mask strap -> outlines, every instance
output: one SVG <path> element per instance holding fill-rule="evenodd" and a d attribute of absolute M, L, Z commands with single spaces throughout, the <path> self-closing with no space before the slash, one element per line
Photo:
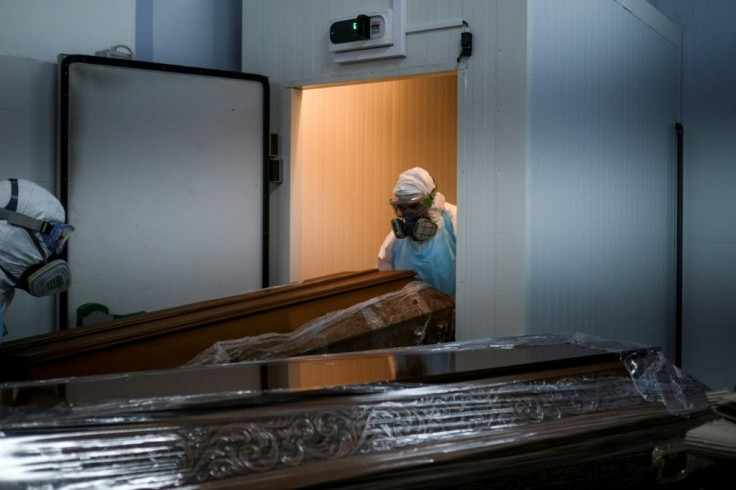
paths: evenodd
<path fill-rule="evenodd" d="M 53 228 L 53 225 L 49 222 L 36 219 L 9 209 L 0 208 L 0 219 L 6 220 L 9 224 L 27 229 L 28 230 L 37 231 L 43 234 L 49 234 Z"/>
<path fill-rule="evenodd" d="M 19 187 L 17 179 L 11 178 L 9 180 L 11 184 L 11 197 L 8 203 L 4 208 L 10 211 L 16 211 L 18 202 L 18 193 Z"/>
<path fill-rule="evenodd" d="M 25 230 L 33 242 L 36 248 L 45 262 L 46 259 L 46 253 L 40 243 L 36 237 L 29 229 L 25 229 Z"/>
<path fill-rule="evenodd" d="M 52 224 L 46 221 L 36 219 L 26 215 L 17 212 L 19 187 L 17 179 L 9 179 L 11 186 L 11 198 L 5 208 L 0 208 L 0 219 L 6 220 L 9 224 L 22 227 L 33 231 L 37 231 L 43 234 L 49 234 L 53 228 Z"/>
<path fill-rule="evenodd" d="M 10 272 L 0 265 L 0 269 L 7 277 L 13 281 L 14 287 L 18 283 L 19 279 L 12 274 Z"/>
<path fill-rule="evenodd" d="M 422 202 L 426 209 L 432 208 L 431 207 L 435 197 L 437 190 L 436 188 L 431 191 L 431 192 Z"/>

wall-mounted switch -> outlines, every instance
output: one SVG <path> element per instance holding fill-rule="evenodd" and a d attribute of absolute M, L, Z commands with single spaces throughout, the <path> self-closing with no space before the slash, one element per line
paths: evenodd
<path fill-rule="evenodd" d="M 343 44 L 358 41 L 363 41 L 371 38 L 371 18 L 366 15 L 359 15 L 355 18 L 341 20 L 333 22 L 330 28 L 330 42 L 335 45 Z"/>
<path fill-rule="evenodd" d="M 406 33 L 405 20 L 406 0 L 392 0 L 392 6 L 390 10 L 373 13 L 369 12 L 333 20 L 329 25 L 328 50 L 333 53 L 335 63 L 350 63 L 373 60 L 402 57 L 406 57 Z"/>
<path fill-rule="evenodd" d="M 393 45 L 392 33 L 387 27 L 391 22 L 391 11 L 367 15 L 363 14 L 351 18 L 333 21 L 330 25 L 329 40 L 329 50 L 335 53 L 368 49 Z"/>

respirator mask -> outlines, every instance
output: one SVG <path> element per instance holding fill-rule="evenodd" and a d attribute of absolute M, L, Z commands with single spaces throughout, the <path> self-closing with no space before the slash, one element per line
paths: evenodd
<path fill-rule="evenodd" d="M 0 265 L 0 270 L 15 283 L 14 287 L 22 289 L 34 296 L 39 297 L 46 296 L 68 290 L 71 280 L 71 275 L 68 263 L 60 257 L 69 236 L 74 229 L 71 225 L 59 222 L 41 220 L 16 212 L 17 202 L 17 183 L 12 180 L 13 186 L 13 193 L 9 204 L 4 208 L 0 208 L 0 219 L 7 221 L 11 225 L 25 229 L 43 260 L 29 267 L 18 277 Z M 40 235 L 46 250 L 36 236 Z M 48 256 L 46 251 L 50 251 Z"/>
<path fill-rule="evenodd" d="M 434 199 L 436 192 L 436 188 L 429 195 L 421 196 L 406 200 L 393 199 L 388 202 L 392 206 L 397 217 L 391 221 L 392 230 L 397 238 L 401 239 L 409 237 L 414 240 L 421 241 L 427 240 L 436 234 L 438 227 L 432 220 L 424 216 L 430 208 Z"/>

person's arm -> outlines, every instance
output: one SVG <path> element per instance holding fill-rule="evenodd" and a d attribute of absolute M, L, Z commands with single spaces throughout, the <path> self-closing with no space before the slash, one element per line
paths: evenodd
<path fill-rule="evenodd" d="M 394 234 L 391 231 L 386 237 L 378 252 L 377 265 L 378 270 L 392 270 L 393 268 L 391 261 L 391 254 L 394 243 L 396 239 Z"/>
<path fill-rule="evenodd" d="M 457 233 L 457 209 L 456 205 L 448 203 L 445 203 L 444 207 L 445 211 L 449 214 L 453 228 L 453 232 Z"/>

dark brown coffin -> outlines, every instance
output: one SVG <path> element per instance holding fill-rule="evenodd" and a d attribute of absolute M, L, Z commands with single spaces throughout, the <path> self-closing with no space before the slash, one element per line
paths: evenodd
<path fill-rule="evenodd" d="M 416 281 L 413 272 L 368 270 L 333 275 L 294 284 L 152 312 L 102 323 L 4 343 L 0 347 L 0 380 L 41 379 L 174 368 L 185 364 L 217 342 L 269 334 L 287 335 L 306 323 L 329 313 L 397 291 Z M 426 323 L 424 316 L 398 318 L 394 328 L 381 332 L 362 332 L 357 328 L 335 328 L 328 337 L 323 335 L 321 345 L 301 343 L 301 347 L 312 352 L 363 350 L 372 346 L 387 347 L 386 342 L 394 342 L 398 345 L 412 345 L 452 340 L 454 333 L 454 299 L 438 292 L 423 291 L 421 295 L 438 311 L 429 328 L 430 333 L 419 342 L 411 342 L 412 325 Z M 298 345 L 292 341 L 292 351 L 285 351 L 282 355 L 295 355 Z"/>
<path fill-rule="evenodd" d="M 574 334 L 471 341 L 353 353 L 331 354 L 214 366 L 0 385 L 0 452 L 4 464 L 0 485 L 96 488 L 568 488 L 653 488 L 691 476 L 682 450 L 685 431 L 712 418 L 703 385 L 671 366 L 657 349 Z"/>

